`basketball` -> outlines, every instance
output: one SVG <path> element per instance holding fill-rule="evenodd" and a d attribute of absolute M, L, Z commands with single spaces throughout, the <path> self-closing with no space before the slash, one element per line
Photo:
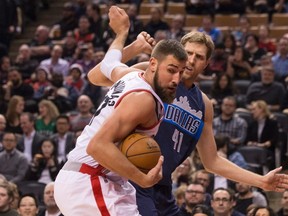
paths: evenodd
<path fill-rule="evenodd" d="M 150 169 L 151 169 L 156 165 L 161 154 L 160 148 L 158 144 L 153 138 L 148 136 L 144 134 L 137 133 L 133 133 L 124 139 L 122 143 L 121 143 L 119 147 L 121 151 L 128 159 L 128 160 L 144 173 L 148 173 Z"/>

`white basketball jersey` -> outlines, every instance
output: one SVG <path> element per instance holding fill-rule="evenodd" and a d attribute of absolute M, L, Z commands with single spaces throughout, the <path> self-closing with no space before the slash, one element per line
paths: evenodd
<path fill-rule="evenodd" d="M 110 116 L 113 111 L 125 96 L 126 95 L 132 92 L 141 91 L 145 91 L 149 92 L 154 96 L 156 103 L 157 110 L 155 110 L 157 113 L 159 121 L 156 125 L 150 128 L 136 128 L 135 132 L 139 132 L 144 133 L 150 136 L 154 136 L 157 133 L 160 123 L 162 120 L 164 112 L 163 104 L 161 100 L 151 87 L 143 78 L 143 73 L 136 72 L 132 72 L 127 74 L 114 84 L 107 93 L 103 101 L 98 108 L 91 120 L 89 124 L 85 127 L 83 131 L 77 140 L 76 147 L 70 152 L 68 156 L 68 160 L 75 161 L 89 165 L 95 167 L 99 164 L 93 158 L 86 153 L 86 149 L 89 142 L 99 129 L 105 120 Z M 109 128 L 106 129 L 109 130 Z M 118 143 L 115 144 L 118 145 Z"/>

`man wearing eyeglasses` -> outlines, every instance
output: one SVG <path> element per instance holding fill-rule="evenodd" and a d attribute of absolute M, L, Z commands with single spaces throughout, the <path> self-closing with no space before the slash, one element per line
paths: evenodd
<path fill-rule="evenodd" d="M 213 210 L 214 216 L 244 216 L 243 214 L 237 211 L 233 210 L 233 207 L 235 202 L 232 191 L 228 189 L 220 187 L 220 188 L 215 189 L 212 194 L 211 206 Z"/>
<path fill-rule="evenodd" d="M 194 207 L 198 204 L 204 204 L 205 198 L 205 189 L 202 184 L 196 183 L 192 183 L 188 185 L 188 186 L 185 193 L 185 202 L 181 208 L 179 214 L 179 216 L 187 216 L 191 215 L 191 213 Z"/>

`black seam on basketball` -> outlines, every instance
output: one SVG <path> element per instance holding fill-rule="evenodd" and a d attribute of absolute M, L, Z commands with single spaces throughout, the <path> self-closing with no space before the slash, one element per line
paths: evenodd
<path fill-rule="evenodd" d="M 155 153 L 161 153 L 161 151 L 152 151 L 154 152 L 149 152 L 137 154 L 135 154 L 131 156 L 127 156 L 127 158 L 129 158 L 137 156 L 149 154 L 153 153 L 157 154 Z"/>
<path fill-rule="evenodd" d="M 137 142 L 143 139 L 146 139 L 148 137 L 143 137 L 141 138 L 136 140 L 132 143 L 130 145 L 127 149 L 125 155 L 126 157 L 130 157 L 126 154 L 130 151 L 127 151 Z"/>

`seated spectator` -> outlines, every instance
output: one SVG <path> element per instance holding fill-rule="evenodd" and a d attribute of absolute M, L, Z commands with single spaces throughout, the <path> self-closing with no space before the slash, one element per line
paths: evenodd
<path fill-rule="evenodd" d="M 17 184 L 23 180 L 25 176 L 25 174 L 28 168 L 28 161 L 24 154 L 18 150 L 16 148 L 17 142 L 17 138 L 15 134 L 10 132 L 6 132 L 3 137 L 3 143 L 4 151 L 0 152 L 0 173 L 5 176 L 7 180 Z"/>
<path fill-rule="evenodd" d="M 82 44 L 89 43 L 93 43 L 95 38 L 95 34 L 90 30 L 90 24 L 89 20 L 87 16 L 83 15 L 84 16 L 81 16 L 78 22 L 78 29 L 77 27 L 74 31 L 74 36 L 76 40 L 76 42 Z"/>
<path fill-rule="evenodd" d="M 244 14 L 245 15 L 241 15 L 239 18 L 237 27 L 232 31 L 233 36 L 234 35 L 236 42 L 237 45 L 242 46 L 244 45 L 246 36 L 250 31 L 251 25 L 251 20 Z"/>
<path fill-rule="evenodd" d="M 18 186 L 14 183 L 10 181 L 8 181 L 8 183 L 11 189 L 13 194 L 13 198 L 14 198 L 10 206 L 11 206 L 11 209 L 15 209 L 13 210 L 17 211 L 19 199 L 20 198 L 20 194 L 18 188 Z"/>
<path fill-rule="evenodd" d="M 33 181 L 37 181 L 41 183 L 47 184 L 50 182 L 55 181 L 57 175 L 62 165 L 58 163 L 58 153 L 57 144 L 53 141 L 50 139 L 44 139 L 41 144 L 40 151 L 40 153 L 35 155 L 31 162 L 30 163 L 28 170 L 26 174 L 26 180 Z"/>
<path fill-rule="evenodd" d="M 39 25 L 36 30 L 34 36 L 29 45 L 31 49 L 31 57 L 35 59 L 39 62 L 50 57 L 50 51 L 52 47 L 52 42 L 50 38 L 49 37 L 49 27 L 44 25 Z"/>
<path fill-rule="evenodd" d="M 246 95 L 246 107 L 249 109 L 251 105 L 250 105 L 252 101 L 260 100 L 264 100 L 267 104 L 270 111 L 275 112 L 276 112 L 280 111 L 281 105 L 283 102 L 284 97 L 285 93 L 285 89 L 283 85 L 275 80 L 275 73 L 273 68 L 268 66 L 269 67 L 263 67 L 261 71 L 261 81 L 252 83 L 248 88 Z"/>
<path fill-rule="evenodd" d="M 48 68 L 51 74 L 62 74 L 63 76 L 67 76 L 68 74 L 69 66 L 69 62 L 62 58 L 63 49 L 62 48 L 60 45 L 54 45 L 52 50 L 51 53 L 51 58 L 46 59 L 40 62 L 40 66 Z"/>
<path fill-rule="evenodd" d="M 211 89 L 210 96 L 212 103 L 214 107 L 215 116 L 218 116 L 220 113 L 220 109 L 222 102 L 225 97 L 232 96 L 237 94 L 237 90 L 234 85 L 233 81 L 230 76 L 224 73 L 222 73 L 218 75 L 214 81 L 213 85 Z"/>
<path fill-rule="evenodd" d="M 3 86 L 2 87 L 5 91 L 4 99 L 7 101 L 8 101 L 12 98 L 11 97 L 15 95 L 22 96 L 26 102 L 29 100 L 31 100 L 33 97 L 34 91 L 31 85 L 28 84 L 23 81 L 22 76 L 20 72 L 17 67 L 13 67 L 9 69 L 8 78 L 8 82 Z"/>
<path fill-rule="evenodd" d="M 41 133 L 35 131 L 35 120 L 36 120 L 33 114 L 31 113 L 25 112 L 27 113 L 22 113 L 20 117 L 20 123 L 23 133 L 19 140 L 17 144 L 17 149 L 24 153 L 24 154 L 28 161 L 29 162 L 32 160 L 36 153 L 39 153 L 40 149 L 40 145 L 42 142 L 44 138 L 44 136 L 40 134 Z"/>
<path fill-rule="evenodd" d="M 59 162 L 65 164 L 63 163 L 67 161 L 67 156 L 68 154 L 75 146 L 76 141 L 74 133 L 73 133 L 69 131 L 70 127 L 70 120 L 68 116 L 63 114 L 61 115 L 59 115 L 56 120 L 56 133 L 51 136 L 50 138 L 56 143 L 57 143 L 58 149 L 57 151 L 58 159 Z"/>
<path fill-rule="evenodd" d="M 38 216 L 44 216 L 48 215 L 59 216 L 63 216 L 60 211 L 55 201 L 54 196 L 54 182 L 50 182 L 45 186 L 43 198 L 44 202 L 45 208 L 40 210 L 38 214 Z"/>
<path fill-rule="evenodd" d="M 220 134 L 223 135 L 230 137 L 230 142 L 229 147 L 231 150 L 236 149 L 245 143 L 247 124 L 245 120 L 235 115 L 237 104 L 235 97 L 232 96 L 228 96 L 223 99 L 221 107 L 221 114 L 213 119 L 213 125 L 214 135 L 216 136 Z"/>
<path fill-rule="evenodd" d="M 14 199 L 13 192 L 11 187 L 8 182 L 1 182 L 0 185 L 1 203 L 0 211 L 0 215 L 14 216 L 18 216 L 19 215 L 16 210 L 11 207 L 11 205 Z"/>
<path fill-rule="evenodd" d="M 68 31 L 63 40 L 63 46 L 62 44 L 63 50 L 62 57 L 69 62 L 72 62 L 74 57 L 74 54 L 77 47 L 77 43 L 74 37 L 74 35 L 72 31 Z"/>
<path fill-rule="evenodd" d="M 179 41 L 181 40 L 181 38 L 187 33 L 184 31 L 185 23 L 185 16 L 182 14 L 177 14 L 173 17 L 172 21 L 170 25 L 170 29 L 168 31 L 168 38 L 175 39 Z"/>
<path fill-rule="evenodd" d="M 32 194 L 25 194 L 21 196 L 18 205 L 18 210 L 19 216 L 27 216 L 27 213 L 25 212 L 29 212 L 29 216 L 37 216 L 39 211 L 39 207 L 37 199 L 34 194 L 30 193 Z"/>
<path fill-rule="evenodd" d="M 15 65 L 21 73 L 22 75 L 23 80 L 26 81 L 26 80 L 30 81 L 31 77 L 31 76 L 35 71 L 39 64 L 39 63 L 36 59 L 32 59 L 31 56 L 31 49 L 27 44 L 23 44 L 19 47 L 18 54 L 15 61 Z"/>
<path fill-rule="evenodd" d="M 75 15 L 76 11 L 76 7 L 75 6 L 72 2 L 68 1 L 69 2 L 64 3 L 63 7 L 62 16 L 59 21 L 56 22 L 52 27 L 50 34 L 55 41 L 55 39 L 57 40 L 61 39 L 65 37 L 68 31 L 72 31 L 76 28 L 78 24 L 78 20 L 76 16 Z"/>
<path fill-rule="evenodd" d="M 241 46 L 237 46 L 235 49 L 234 53 L 228 57 L 227 68 L 227 74 L 234 80 L 249 80 L 251 79 L 252 69 L 248 59 L 248 54 L 246 50 Z"/>
<path fill-rule="evenodd" d="M 8 79 L 8 76 L 9 70 L 11 66 L 11 61 L 9 57 L 8 56 L 4 56 L 1 58 L 0 65 L 0 80 L 1 86 L 2 86 L 7 83 Z"/>
<path fill-rule="evenodd" d="M 259 35 L 259 42 L 258 46 L 263 49 L 268 53 L 276 54 L 276 45 L 275 43 L 269 35 L 270 31 L 269 27 L 266 25 L 260 25 L 259 28 L 258 37 Z"/>
<path fill-rule="evenodd" d="M 86 95 L 80 95 L 77 101 L 77 108 L 78 114 L 72 117 L 71 122 L 71 131 L 75 132 L 83 130 L 86 125 L 88 125 L 93 115 L 91 111 L 93 107 L 93 105 L 91 99 Z"/>
<path fill-rule="evenodd" d="M 286 190 L 282 193 L 281 202 L 281 208 L 278 210 L 277 215 L 280 216 L 287 216 L 288 214 L 288 190 Z"/>
<path fill-rule="evenodd" d="M 246 215 L 246 211 L 249 205 L 253 204 L 261 206 L 266 206 L 268 205 L 266 197 L 261 193 L 259 191 L 253 190 L 254 189 L 250 186 L 246 184 L 237 182 L 236 185 L 236 195 L 235 193 L 236 200 L 236 204 L 234 208 L 236 210 L 245 215 Z"/>
<path fill-rule="evenodd" d="M 276 215 L 273 209 L 268 206 L 264 207 L 260 206 L 256 207 L 255 207 L 252 212 L 252 216 L 264 215 L 267 216 L 274 216 Z"/>
<path fill-rule="evenodd" d="M 212 216 L 213 214 L 213 213 L 210 209 L 210 208 L 204 205 L 198 204 L 193 208 L 193 209 L 191 213 L 191 215 L 196 216 Z"/>
<path fill-rule="evenodd" d="M 265 101 L 258 100 L 251 103 L 251 112 L 253 116 L 253 121 L 248 125 L 247 132 L 246 144 L 249 146 L 257 146 L 266 149 L 268 152 L 268 156 L 267 160 L 270 164 L 269 169 L 275 169 L 275 157 L 274 159 L 276 144 L 277 146 L 279 132 L 278 129 L 278 125 L 277 121 L 271 118 L 271 114 Z"/>
<path fill-rule="evenodd" d="M 261 72 L 264 67 L 272 67 L 272 56 L 268 54 L 266 54 L 261 57 L 259 65 L 256 65 L 252 70 L 251 78 L 251 82 L 254 82 L 261 81 Z"/>
<path fill-rule="evenodd" d="M 211 36 L 212 39 L 215 44 L 218 44 L 222 42 L 222 32 L 218 28 L 214 26 L 214 17 L 212 15 L 206 16 L 204 16 L 202 22 L 202 28 L 201 26 L 198 30 L 201 32 L 203 32 Z"/>
<path fill-rule="evenodd" d="M 285 79 L 287 83 L 288 72 L 287 67 L 288 69 L 288 38 L 283 37 L 278 41 L 277 46 L 277 54 L 272 57 L 273 67 L 275 71 L 275 79 L 284 83 Z"/>
<path fill-rule="evenodd" d="M 191 158 L 189 157 L 183 161 L 175 170 L 172 174 L 172 185 L 174 189 L 182 185 L 187 185 L 192 181 L 192 177 L 191 175 L 193 171 L 192 168 Z"/>
<path fill-rule="evenodd" d="M 45 88 L 51 85 L 49 80 L 50 76 L 50 71 L 45 66 L 41 66 L 36 69 L 35 79 L 32 84 L 34 91 L 34 98 L 40 88 Z"/>
<path fill-rule="evenodd" d="M 144 31 L 148 32 L 154 38 L 156 31 L 161 30 L 169 30 L 169 26 L 166 22 L 162 20 L 163 16 L 163 12 L 160 8 L 152 7 L 150 11 L 151 18 L 149 22 L 145 25 L 144 26 Z"/>
<path fill-rule="evenodd" d="M 231 33 L 227 34 L 226 33 L 223 37 L 223 41 L 225 52 L 228 56 L 231 55 L 233 55 L 236 47 L 236 40 L 233 34 Z"/>
<path fill-rule="evenodd" d="M 59 115 L 59 113 L 58 109 L 53 102 L 52 102 L 48 100 L 42 100 L 38 105 L 39 111 L 39 115 L 35 123 L 35 127 L 36 131 L 46 137 L 48 137 L 55 133 L 56 129 L 56 119 Z"/>
<path fill-rule="evenodd" d="M 255 65 L 259 65 L 259 62 L 262 56 L 266 54 L 267 52 L 263 49 L 259 47 L 259 39 L 257 35 L 253 34 L 249 33 L 251 34 L 246 35 L 245 41 L 244 48 L 249 54 L 249 58 L 248 60 L 251 67 L 254 67 Z"/>
<path fill-rule="evenodd" d="M 205 200 L 205 189 L 202 184 L 196 183 L 192 183 L 188 185 L 185 194 L 185 202 L 181 207 L 178 215 L 181 216 L 185 216 L 191 214 L 193 210 L 196 205 L 201 204 L 203 204 Z"/>
<path fill-rule="evenodd" d="M 224 188 L 218 187 L 220 188 L 216 188 L 212 193 L 211 207 L 212 207 L 214 216 L 244 216 L 244 214 L 234 210 L 234 191 L 233 193 L 231 189 Z"/>
<path fill-rule="evenodd" d="M 24 109 L 24 101 L 23 97 L 15 95 L 10 100 L 8 104 L 8 108 L 5 116 L 7 120 L 6 129 L 6 131 L 11 132 L 18 134 L 22 134 L 22 131 L 20 123 L 20 115 L 23 113 Z"/>
<path fill-rule="evenodd" d="M 178 187 L 177 188 L 174 192 L 174 196 L 176 200 L 176 203 L 179 208 L 185 203 L 185 193 L 187 189 L 187 185 L 182 185 Z"/>
<path fill-rule="evenodd" d="M 6 119 L 4 115 L 0 114 L 0 153 L 3 149 L 2 142 L 4 133 L 6 128 L 6 123 L 7 123 Z"/>
<path fill-rule="evenodd" d="M 80 94 L 83 92 L 87 84 L 87 82 L 85 78 L 84 79 L 85 74 L 84 73 L 83 68 L 80 64 L 76 63 L 75 63 L 71 65 L 69 69 L 69 75 L 70 76 L 66 77 L 65 82 L 66 85 L 71 86 L 77 89 Z"/>
<path fill-rule="evenodd" d="M 79 52 L 80 52 L 75 63 L 80 64 L 82 67 L 82 76 L 85 77 L 88 73 L 96 64 L 93 57 L 94 50 L 93 52 L 93 47 L 92 43 L 87 44 L 83 45 L 82 45 L 78 48 L 80 48 Z M 76 48 L 76 52 L 78 51 Z"/>

